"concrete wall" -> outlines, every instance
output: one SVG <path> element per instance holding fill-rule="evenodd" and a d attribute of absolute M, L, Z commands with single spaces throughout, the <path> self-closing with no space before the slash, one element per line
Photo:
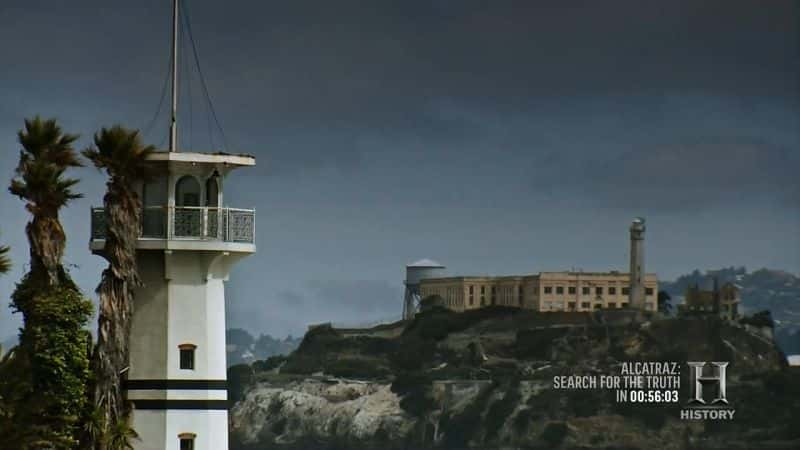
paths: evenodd
<path fill-rule="evenodd" d="M 224 280 L 232 263 L 224 263 L 226 257 L 221 252 L 181 251 L 140 251 L 138 259 L 143 286 L 137 291 L 131 338 L 131 366 L 128 377 L 131 382 L 147 380 L 165 381 L 186 380 L 218 381 L 226 379 Z M 136 450 L 179 450 L 179 433 L 192 433 L 196 435 L 194 450 L 224 450 L 228 449 L 227 411 L 214 409 L 136 409 L 132 425 L 141 438 L 133 443 Z M 223 389 L 192 388 L 186 389 L 132 389 L 127 392 L 129 400 L 166 401 L 186 400 L 193 401 L 227 401 L 227 391 Z M 194 369 L 180 369 L 180 346 L 185 344 L 196 345 Z"/>
<path fill-rule="evenodd" d="M 131 366 L 128 375 L 128 379 L 165 379 L 167 375 L 167 369 L 168 347 L 166 346 L 168 330 L 168 285 L 165 277 L 164 258 L 163 251 L 139 251 L 137 259 L 139 273 L 143 284 L 135 293 L 134 312 L 132 320 L 130 347 L 130 356 Z"/>
<path fill-rule="evenodd" d="M 195 435 L 195 449 L 219 450 L 228 448 L 228 411 L 162 411 L 136 410 L 134 414 L 134 423 L 140 439 L 134 441 L 134 447 L 138 450 L 179 450 L 179 435 L 185 433 L 191 433 Z"/>

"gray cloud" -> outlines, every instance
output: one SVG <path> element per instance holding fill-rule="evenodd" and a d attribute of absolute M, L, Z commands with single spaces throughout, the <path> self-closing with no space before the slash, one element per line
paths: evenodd
<path fill-rule="evenodd" d="M 228 286 L 230 324 L 261 332 L 301 332 L 308 322 L 383 315 L 400 308 L 402 264 L 426 256 L 444 260 L 457 273 L 522 273 L 579 266 L 603 269 L 624 260 L 624 226 L 631 215 L 647 213 L 653 236 L 648 252 L 655 270 L 667 277 L 697 266 L 748 265 L 800 270 L 798 235 L 796 157 L 800 142 L 800 67 L 796 1 L 774 0 L 767 6 L 747 0 L 492 1 L 236 1 L 224 6 L 209 0 L 187 2 L 210 93 L 232 150 L 256 154 L 258 167 L 235 172 L 226 182 L 226 200 L 232 206 L 258 209 L 258 253 L 237 266 Z M 120 122 L 141 128 L 151 119 L 165 75 L 171 27 L 170 5 L 162 0 L 61 2 L 52 0 L 6 0 L 0 8 L 0 56 L 6 64 L 0 78 L 0 187 L 9 179 L 17 158 L 15 134 L 23 118 L 37 113 L 62 118 L 65 129 L 82 133 L 81 147 L 100 126 Z M 66 259 L 81 266 L 73 272 L 82 289 L 91 295 L 104 262 L 86 250 L 88 206 L 102 202 L 103 177 L 89 169 L 79 172 L 86 197 L 63 212 L 69 240 Z M 0 280 L 0 295 L 10 294 L 27 257 L 22 204 L 0 194 L 0 239 L 12 245 L 16 271 Z M 203 152 L 212 148 L 196 75 L 192 82 L 191 126 L 188 95 L 181 96 L 181 142 Z M 167 134 L 167 119 L 163 109 L 148 140 L 158 145 Z M 0 305 L 0 339 L 20 322 Z M 598 251 L 584 251 L 590 242 Z"/>
<path fill-rule="evenodd" d="M 601 160 L 568 161 L 552 155 L 535 181 L 534 187 L 586 195 L 589 200 L 610 208 L 656 205 L 667 210 L 694 210 L 705 207 L 717 207 L 750 202 L 777 203 L 792 208 L 800 202 L 800 182 L 796 170 L 800 165 L 800 155 L 797 151 L 752 137 L 716 137 L 697 140 L 658 145 L 627 151 L 615 157 Z"/>

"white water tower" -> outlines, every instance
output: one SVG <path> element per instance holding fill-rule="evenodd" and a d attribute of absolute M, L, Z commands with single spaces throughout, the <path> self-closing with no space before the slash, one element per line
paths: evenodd
<path fill-rule="evenodd" d="M 405 320 L 413 318 L 419 308 L 420 296 L 419 288 L 421 279 L 440 278 L 444 276 L 445 270 L 444 266 L 430 259 L 422 259 L 406 266 L 405 291 L 403 307 L 403 319 Z"/>

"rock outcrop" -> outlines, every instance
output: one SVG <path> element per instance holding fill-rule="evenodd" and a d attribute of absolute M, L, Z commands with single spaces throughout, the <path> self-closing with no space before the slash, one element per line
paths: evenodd
<path fill-rule="evenodd" d="M 246 382 L 243 396 L 231 410 L 232 450 L 278 449 L 567 448 L 597 449 L 632 448 L 755 448 L 766 443 L 773 448 L 800 448 L 800 428 L 795 425 L 800 413 L 800 378 L 771 339 L 751 330 L 714 319 L 664 319 L 657 316 L 637 317 L 639 313 L 554 315 L 503 309 L 492 309 L 458 314 L 437 310 L 420 315 L 393 338 L 373 337 L 369 333 L 343 334 L 329 327 L 315 328 L 281 367 L 254 373 Z M 728 396 L 737 412 L 732 422 L 681 421 L 679 412 L 684 403 L 653 405 L 618 403 L 610 390 L 553 390 L 554 375 L 617 374 L 625 361 L 693 361 L 729 361 Z M 681 371 L 681 400 L 688 398 L 688 370 Z"/>

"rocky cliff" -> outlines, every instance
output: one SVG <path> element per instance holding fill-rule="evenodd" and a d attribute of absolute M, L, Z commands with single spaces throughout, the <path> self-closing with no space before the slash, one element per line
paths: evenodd
<path fill-rule="evenodd" d="M 694 448 L 800 448 L 800 378 L 771 339 L 759 332 L 711 318 L 663 319 L 630 311 L 583 314 L 548 314 L 506 309 L 489 309 L 458 314 L 445 311 L 432 311 L 418 316 L 414 321 L 373 330 L 335 330 L 326 326 L 309 331 L 299 348 L 287 360 L 232 370 L 231 383 L 243 385 L 231 413 L 232 450 L 276 449 L 567 448 L 597 449 Z M 728 396 L 737 413 L 733 422 L 681 421 L 678 413 L 688 395 L 688 369 L 681 372 L 681 403 L 653 405 L 617 403 L 610 390 L 553 390 L 554 375 L 617 374 L 625 361 L 722 361 L 729 361 Z"/>

